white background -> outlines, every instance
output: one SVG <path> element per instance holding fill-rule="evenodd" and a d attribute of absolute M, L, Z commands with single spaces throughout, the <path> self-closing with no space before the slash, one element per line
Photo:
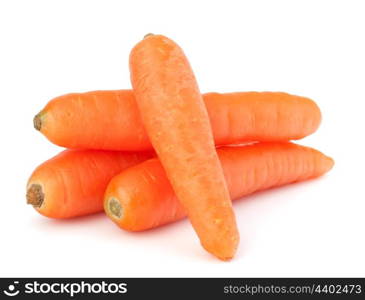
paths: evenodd
<path fill-rule="evenodd" d="M 0 1 L 0 126 L 1 130 L 0 167 L 1 196 L 0 215 L 0 276 L 282 276 L 365 276 L 365 216 L 365 144 L 364 140 L 365 104 L 365 10 L 362 1 L 97 1 Z M 41 216 L 25 203 L 25 184 L 35 166 L 61 151 L 33 129 L 32 118 L 50 99 L 64 93 L 103 89 L 129 88 L 128 54 L 133 46 L 148 32 L 160 33 L 172 38 L 183 47 L 195 71 L 202 91 L 283 91 L 314 98 L 322 109 L 323 121 L 319 131 L 299 143 L 315 147 L 336 159 L 335 168 L 323 178 L 249 196 L 234 205 L 241 234 L 241 244 L 236 257 L 230 262 L 221 262 L 203 251 L 189 223 L 185 221 L 147 232 L 135 234 L 121 231 L 102 214 L 65 221 L 54 221 Z"/>

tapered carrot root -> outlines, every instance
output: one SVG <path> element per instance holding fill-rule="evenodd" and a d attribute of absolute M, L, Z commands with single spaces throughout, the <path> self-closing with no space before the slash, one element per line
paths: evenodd
<path fill-rule="evenodd" d="M 205 101 L 217 145 L 236 144 L 240 142 L 255 141 L 265 142 L 297 140 L 309 135 L 316 131 L 321 121 L 321 113 L 315 102 L 307 98 L 280 92 L 237 92 L 224 94 L 216 93 L 208 93 L 203 96 L 208 100 Z"/>
<path fill-rule="evenodd" d="M 231 202 L 221 166 L 215 149 L 213 136 L 208 114 L 194 75 L 188 61 L 181 48 L 171 40 L 161 35 L 147 37 L 133 48 L 130 55 L 130 63 L 131 81 L 135 94 L 136 101 L 146 131 L 179 200 L 187 211 L 190 221 L 200 240 L 202 246 L 210 253 L 223 260 L 228 260 L 234 256 L 239 242 L 239 235 Z"/>
<path fill-rule="evenodd" d="M 111 178 L 126 168 L 132 166 L 152 157 L 152 153 L 147 153 L 141 152 L 136 154 L 111 151 L 83 150 L 66 150 L 37 167 L 31 176 L 28 182 L 26 195 L 27 203 L 32 205 L 40 213 L 45 216 L 53 218 L 67 218 L 89 214 L 101 211 L 103 208 L 103 197 L 105 189 Z"/>
<path fill-rule="evenodd" d="M 259 143 L 254 145 L 239 147 L 223 147 L 217 150 L 221 162 L 231 198 L 238 199 L 253 192 L 318 177 L 330 170 L 334 163 L 331 158 L 314 149 L 290 143 Z M 119 227 L 131 231 L 140 231 L 153 228 L 179 220 L 186 216 L 185 210 L 178 200 L 167 178 L 165 171 L 157 158 L 153 158 L 126 170 L 113 178 L 107 188 L 104 198 L 104 208 L 106 213 Z"/>
<path fill-rule="evenodd" d="M 112 91 L 96 91 L 84 93 L 74 93 L 61 96 L 50 101 L 40 113 L 34 117 L 34 127 L 41 132 L 52 142 L 60 146 L 70 148 L 136 151 L 153 149 L 139 115 L 133 92 L 129 90 L 116 90 Z M 216 145 L 243 143 L 249 141 L 282 141 L 300 139 L 315 132 L 321 122 L 321 113 L 316 103 L 307 98 L 279 92 L 238 92 L 225 94 L 213 93 L 206 93 L 203 97 L 209 116 Z"/>

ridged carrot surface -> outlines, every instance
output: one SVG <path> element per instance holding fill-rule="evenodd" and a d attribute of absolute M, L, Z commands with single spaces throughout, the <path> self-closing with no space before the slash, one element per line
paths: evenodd
<path fill-rule="evenodd" d="M 53 98 L 34 119 L 34 126 L 53 143 L 66 148 L 137 151 L 153 149 L 142 123 L 132 90 L 111 90 L 109 91 L 95 91 L 84 93 L 73 93 Z M 243 143 L 249 141 L 283 141 L 300 139 L 315 132 L 321 122 L 321 113 L 315 102 L 307 98 L 280 92 L 238 92 L 234 93 L 212 93 L 202 94 L 209 116 L 216 145 Z"/>
<path fill-rule="evenodd" d="M 136 45 L 132 50 L 130 56 L 130 62 L 131 80 L 137 104 L 145 129 L 178 198 L 185 208 L 203 247 L 210 253 L 223 260 L 233 258 L 239 242 L 239 235 L 236 224 L 235 217 L 221 166 L 215 149 L 213 136 L 207 111 L 192 70 L 186 57 L 182 50 L 175 42 L 162 35 L 153 35 L 147 37 Z"/>
<path fill-rule="evenodd" d="M 106 188 L 111 178 L 126 168 L 137 164 L 151 157 L 151 153 L 140 152 L 135 154 L 112 151 L 82 150 L 66 150 L 51 159 L 45 162 L 35 169 L 30 178 L 27 185 L 27 192 L 26 196 L 28 204 L 32 204 L 37 211 L 45 216 L 53 218 L 67 218 L 89 214 L 102 211 L 103 207 L 103 196 Z"/>
<path fill-rule="evenodd" d="M 330 170 L 334 163 L 331 158 L 314 149 L 290 143 L 259 143 L 254 145 L 239 147 L 222 147 L 217 150 L 223 169 L 231 199 L 238 199 L 253 192 L 318 177 Z M 157 158 L 153 158 L 127 169 L 113 178 L 107 188 L 104 199 L 104 208 L 107 214 L 119 227 L 131 231 L 137 231 L 146 230 L 179 220 L 186 216 L 186 211 L 177 199 L 164 170 L 161 164 Z"/>

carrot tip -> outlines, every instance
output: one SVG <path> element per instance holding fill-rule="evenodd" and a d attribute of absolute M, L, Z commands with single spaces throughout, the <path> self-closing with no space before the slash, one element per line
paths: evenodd
<path fill-rule="evenodd" d="M 116 218 L 120 219 L 122 215 L 122 211 L 123 211 L 122 207 L 120 203 L 117 199 L 113 198 L 110 198 L 108 201 L 108 202 L 107 206 L 110 213 L 114 218 Z"/>
<path fill-rule="evenodd" d="M 155 35 L 153 33 L 149 33 L 145 35 L 144 34 L 144 39 L 150 36 L 151 36 Z"/>
<path fill-rule="evenodd" d="M 26 194 L 27 204 L 30 204 L 34 206 L 32 207 L 39 207 L 43 204 L 44 200 L 44 194 L 42 188 L 40 184 L 32 184 L 28 189 Z"/>
<path fill-rule="evenodd" d="M 39 113 L 34 117 L 33 122 L 34 128 L 39 131 L 40 131 L 42 126 L 41 113 Z"/>

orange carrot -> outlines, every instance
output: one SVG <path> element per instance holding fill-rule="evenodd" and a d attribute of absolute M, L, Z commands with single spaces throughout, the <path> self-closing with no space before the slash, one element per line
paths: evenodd
<path fill-rule="evenodd" d="M 132 90 L 116 90 L 114 91 L 95 91 L 84 93 L 74 93 L 61 96 L 50 101 L 40 113 L 35 116 L 34 121 L 35 128 L 39 130 L 52 142 L 62 147 L 82 149 L 96 149 L 134 151 L 153 149 L 142 123 Z M 238 92 L 225 94 L 213 93 L 204 94 L 203 98 L 209 115 L 216 145 L 235 144 L 251 141 L 282 141 L 300 139 L 315 132 L 321 122 L 321 113 L 315 102 L 307 98 L 279 92 Z"/>
<path fill-rule="evenodd" d="M 284 143 L 260 143 L 248 146 L 234 147 L 223 147 L 217 150 L 223 169 L 231 199 L 238 199 L 253 192 L 305 180 L 319 176 L 329 171 L 333 165 L 333 160 L 320 152 L 311 148 L 283 142 Z M 131 231 L 137 231 L 146 230 L 179 220 L 186 216 L 185 210 L 176 197 L 161 164 L 157 158 L 153 158 L 127 169 L 113 178 L 107 188 L 104 198 L 104 209 L 106 213 L 119 227 Z"/>
<path fill-rule="evenodd" d="M 132 49 L 130 60 L 131 80 L 140 114 L 150 140 L 164 168 L 178 198 L 185 208 L 202 245 L 206 250 L 222 260 L 226 260 L 234 257 L 239 241 L 239 235 L 231 202 L 221 166 L 216 152 L 208 115 L 191 67 L 181 48 L 171 40 L 161 35 L 149 35 Z"/>
<path fill-rule="evenodd" d="M 141 152 L 136 154 L 111 151 L 83 150 L 66 150 L 37 167 L 31 176 L 28 182 L 26 195 L 27 203 L 32 205 L 40 213 L 45 216 L 53 218 L 67 218 L 89 214 L 101 211 L 103 208 L 103 197 L 105 189 L 111 178 L 126 168 L 134 165 L 152 157 L 152 153 L 147 153 Z"/>

